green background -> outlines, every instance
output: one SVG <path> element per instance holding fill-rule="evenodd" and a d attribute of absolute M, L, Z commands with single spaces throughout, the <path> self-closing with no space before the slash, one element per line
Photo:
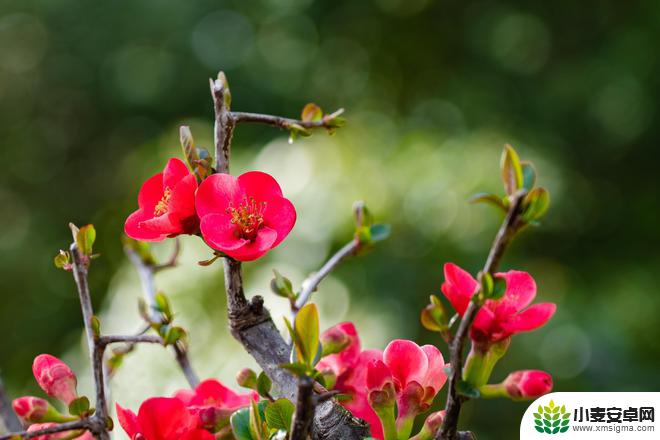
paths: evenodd
<path fill-rule="evenodd" d="M 351 203 L 363 197 L 380 221 L 392 223 L 393 236 L 371 253 L 339 268 L 316 294 L 325 328 L 345 318 L 355 320 L 367 348 L 383 348 L 393 337 L 446 346 L 418 324 L 418 315 L 430 293 L 439 293 L 443 264 L 450 260 L 475 273 L 482 264 L 501 217 L 489 207 L 467 205 L 468 196 L 482 190 L 501 192 L 497 167 L 502 146 L 508 141 L 537 166 L 540 184 L 550 189 L 553 204 L 541 227 L 528 230 L 514 244 L 502 267 L 530 271 L 539 285 L 539 301 L 556 301 L 559 312 L 543 330 L 515 337 L 509 354 L 494 371 L 497 381 L 514 369 L 539 368 L 554 374 L 556 391 L 658 391 L 658 294 L 658 167 L 656 105 L 660 96 L 657 46 L 660 6 L 657 2 L 511 2 L 406 0 L 106 1 L 0 1 L 0 369 L 12 396 L 39 392 L 30 374 L 31 359 L 44 351 L 66 358 L 79 372 L 81 390 L 89 392 L 79 307 L 70 275 L 54 269 L 51 257 L 70 240 L 67 222 L 94 223 L 99 233 L 96 248 L 103 256 L 92 264 L 91 281 L 94 302 L 108 331 L 133 331 L 140 326 L 137 312 L 138 280 L 123 255 L 119 239 L 125 217 L 134 209 L 140 182 L 161 170 L 168 157 L 178 155 L 178 125 L 189 123 L 199 144 L 212 146 L 212 110 L 207 80 L 221 68 L 228 73 L 234 109 L 294 116 L 311 100 L 330 112 L 344 106 L 349 124 L 332 138 L 322 132 L 288 146 L 286 134 L 268 127 L 241 126 L 235 131 L 233 173 L 259 168 L 274 174 L 298 209 L 298 222 L 289 239 L 261 261 L 246 265 L 247 293 L 264 295 L 279 324 L 287 304 L 267 290 L 271 269 L 276 268 L 298 284 L 351 236 Z M 249 361 L 227 332 L 220 264 L 201 269 L 195 262 L 211 256 L 198 239 L 184 238 L 181 267 L 158 276 L 158 285 L 171 296 L 181 324 L 189 328 L 193 363 L 203 377 L 218 377 L 233 385 L 233 373 Z M 140 347 L 115 378 L 114 397 L 133 409 L 148 396 L 166 394 L 185 385 L 169 354 L 158 347 Z M 479 401 L 465 406 L 463 424 L 483 439 L 515 438 L 526 403 Z M 172 243 L 164 243 L 156 251 L 166 257 Z"/>

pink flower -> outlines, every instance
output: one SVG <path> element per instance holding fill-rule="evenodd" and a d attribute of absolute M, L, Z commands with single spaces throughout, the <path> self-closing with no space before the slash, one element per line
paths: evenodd
<path fill-rule="evenodd" d="M 536 285 L 533 279 L 528 273 L 519 271 L 511 271 L 504 273 L 496 273 L 496 277 L 504 278 L 506 282 L 506 288 L 503 298 L 496 300 L 487 300 L 476 316 L 471 331 L 471 339 L 478 344 L 487 346 L 493 343 L 501 341 L 517 333 L 533 330 L 544 325 L 555 313 L 556 305 L 552 303 L 546 303 L 536 304 L 528 307 L 536 295 Z M 473 295 L 479 288 L 478 282 L 468 273 L 451 262 L 444 266 L 445 280 L 442 286 L 442 291 L 458 313 L 463 315 Z"/>
<path fill-rule="evenodd" d="M 48 440 L 69 439 L 74 431 L 64 431 L 59 433 L 47 434 L 33 437 L 34 440 Z M 28 427 L 27 432 L 33 432 L 52 427 L 58 424 L 55 423 L 36 423 Z M 76 440 L 94 440 L 93 436 L 90 432 L 86 431 L 81 435 L 73 438 Z"/>
<path fill-rule="evenodd" d="M 444 384 L 447 378 L 444 371 L 445 365 L 443 357 L 439 350 L 431 345 L 425 345 L 421 347 L 409 340 L 394 340 L 388 344 L 383 354 L 383 365 L 378 368 L 369 368 L 366 382 L 373 384 L 385 380 L 384 365 L 389 370 L 397 395 L 397 405 L 399 417 L 413 416 L 428 409 L 436 395 Z"/>
<path fill-rule="evenodd" d="M 182 161 L 176 158 L 171 158 L 168 162 L 164 170 L 145 181 L 139 192 L 138 199 L 139 209 L 128 217 L 125 224 L 125 232 L 128 236 L 137 240 L 150 241 L 158 241 L 181 234 L 193 234 L 197 232 L 199 222 L 195 210 L 195 192 L 198 186 L 196 178 Z"/>
<path fill-rule="evenodd" d="M 249 261 L 257 259 L 279 244 L 290 232 L 296 222 L 296 211 L 291 202 L 283 196 L 280 187 L 273 177 L 263 172 L 251 171 L 236 177 L 226 174 L 213 174 L 202 182 L 196 196 L 197 211 L 200 219 L 200 227 L 203 237 L 211 247 L 239 261 Z"/>
<path fill-rule="evenodd" d="M 60 400 L 68 405 L 77 397 L 76 387 L 77 385 L 77 378 L 71 369 L 63 362 L 54 356 L 47 354 L 42 354 L 35 358 L 33 364 L 33 374 L 39 385 L 47 394 Z"/>
<path fill-rule="evenodd" d="M 251 400 L 258 401 L 259 399 L 257 392 L 251 392 L 244 394 L 238 394 L 226 387 L 218 381 L 213 379 L 202 381 L 194 390 L 181 390 L 176 393 L 174 397 L 180 400 L 188 409 L 191 413 L 195 414 L 200 418 L 202 427 L 214 431 L 229 418 L 232 413 L 239 409 L 250 405 Z"/>
<path fill-rule="evenodd" d="M 38 423 L 43 421 L 50 408 L 49 402 L 41 398 L 29 396 L 25 396 L 13 400 L 12 405 L 14 411 L 22 421 L 33 423 Z"/>
<path fill-rule="evenodd" d="M 550 392 L 553 386 L 553 381 L 551 375 L 543 371 L 535 370 L 524 370 L 511 373 L 503 383 L 507 393 L 511 398 L 518 399 L 534 399 Z"/>
<path fill-rule="evenodd" d="M 199 427 L 200 419 L 189 411 L 181 400 L 174 398 L 155 397 L 148 399 L 142 403 L 137 415 L 131 411 L 123 408 L 118 403 L 116 407 L 119 423 L 131 440 L 215 440 L 213 434 Z"/>
<path fill-rule="evenodd" d="M 369 423 L 372 437 L 383 439 L 383 432 L 380 420 L 368 402 L 367 376 L 368 365 L 373 361 L 382 359 L 382 352 L 378 350 L 369 350 L 361 351 L 360 340 L 353 323 L 345 322 L 328 329 L 321 338 L 336 338 L 336 333 L 344 333 L 351 341 L 345 349 L 338 353 L 326 356 L 320 360 L 316 367 L 320 371 L 330 371 L 338 378 L 333 389 L 350 396 L 350 400 L 345 400 L 340 403 L 353 414 Z"/>

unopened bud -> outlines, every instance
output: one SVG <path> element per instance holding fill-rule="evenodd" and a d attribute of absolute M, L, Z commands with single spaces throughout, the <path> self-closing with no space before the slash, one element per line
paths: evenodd
<path fill-rule="evenodd" d="M 15 413 L 24 421 L 30 423 L 37 423 L 45 421 L 43 417 L 48 413 L 50 405 L 46 400 L 37 397 L 25 396 L 13 400 L 12 405 Z"/>
<path fill-rule="evenodd" d="M 39 385 L 47 394 L 58 399 L 68 405 L 77 398 L 76 386 L 77 384 L 77 378 L 71 369 L 63 362 L 54 356 L 46 354 L 43 354 L 36 357 L 33 363 L 33 374 Z"/>
<path fill-rule="evenodd" d="M 338 353 L 344 350 L 352 341 L 351 337 L 341 328 L 338 325 L 329 329 L 321 335 L 322 352 L 322 356 Z"/>
<path fill-rule="evenodd" d="M 535 370 L 524 370 L 511 373 L 503 383 L 505 389 L 509 397 L 513 399 L 534 399 L 550 392 L 553 386 L 553 381 L 551 375 L 543 371 Z"/>
<path fill-rule="evenodd" d="M 244 368 L 238 372 L 236 376 L 236 380 L 239 386 L 250 389 L 257 390 L 257 377 L 256 373 L 252 370 L 248 368 Z"/>

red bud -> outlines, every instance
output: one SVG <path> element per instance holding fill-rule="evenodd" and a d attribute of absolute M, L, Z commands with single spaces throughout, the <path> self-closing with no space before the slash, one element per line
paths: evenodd
<path fill-rule="evenodd" d="M 33 373 L 39 385 L 47 394 L 60 400 L 68 405 L 77 397 L 76 387 L 77 383 L 77 379 L 74 373 L 64 362 L 53 356 L 47 354 L 43 354 L 36 357 L 33 364 Z"/>
<path fill-rule="evenodd" d="M 25 396 L 14 400 L 12 404 L 14 411 L 23 421 L 31 423 L 37 423 L 42 422 L 49 409 L 49 403 L 45 400 L 37 397 Z"/>
<path fill-rule="evenodd" d="M 503 383 L 507 393 L 511 398 L 518 399 L 531 399 L 536 398 L 548 393 L 552 390 L 553 384 L 551 375 L 545 372 L 537 370 L 524 370 L 511 373 Z"/>

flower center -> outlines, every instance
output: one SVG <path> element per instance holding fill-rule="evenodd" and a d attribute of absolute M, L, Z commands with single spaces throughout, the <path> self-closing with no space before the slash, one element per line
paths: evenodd
<path fill-rule="evenodd" d="M 168 212 L 168 204 L 171 197 L 172 192 L 170 188 L 166 187 L 164 191 L 163 197 L 161 199 L 156 205 L 154 209 L 154 216 L 160 216 Z"/>
<path fill-rule="evenodd" d="M 244 239 L 252 241 L 256 239 L 258 230 L 264 223 L 263 213 L 266 206 L 266 202 L 258 202 L 252 197 L 245 196 L 238 207 L 234 207 L 230 205 L 226 212 L 232 215 L 231 223 L 237 226 L 237 236 Z"/>

